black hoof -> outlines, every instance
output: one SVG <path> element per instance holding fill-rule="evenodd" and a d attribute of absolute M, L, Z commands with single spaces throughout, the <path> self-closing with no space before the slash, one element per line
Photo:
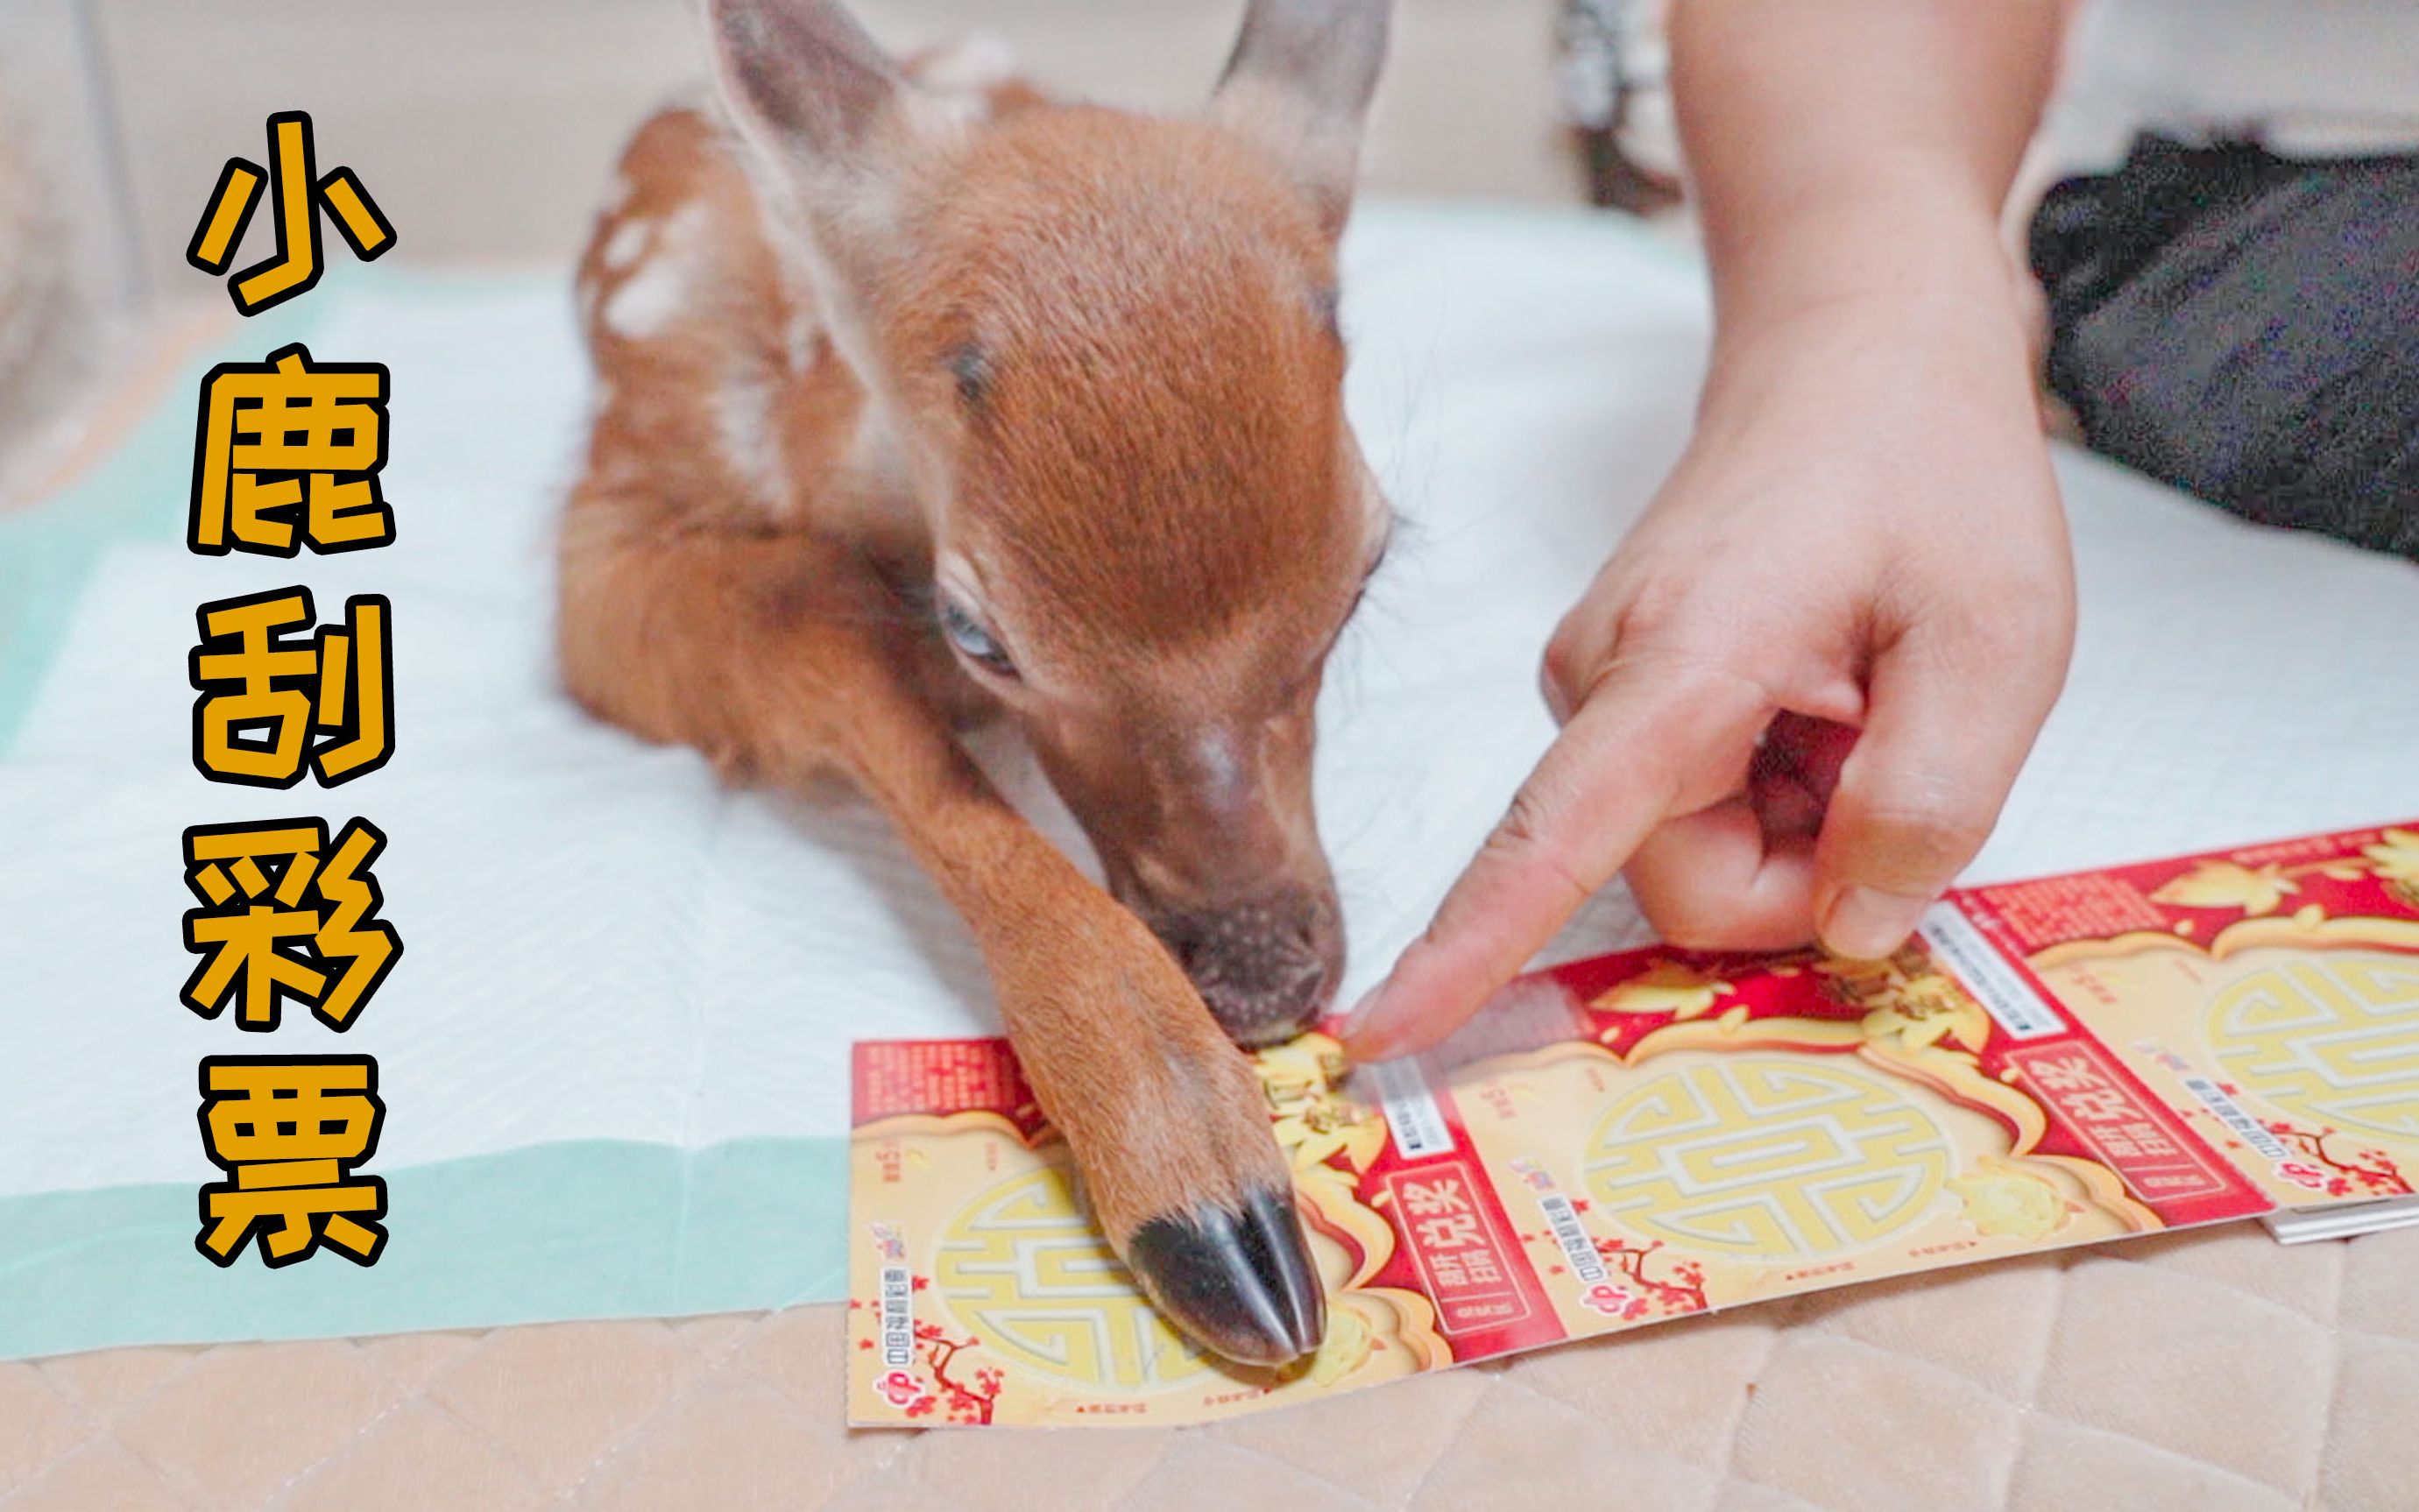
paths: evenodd
<path fill-rule="evenodd" d="M 1137 1228 L 1127 1247 L 1126 1262 L 1147 1294 L 1168 1319 L 1198 1342 L 1230 1360 L 1256 1365 L 1284 1365 L 1316 1351 L 1324 1335 L 1325 1304 L 1323 1290 L 1289 1193 L 1264 1189 L 1248 1197 L 1240 1213 L 1222 1205 L 1153 1218 Z"/>

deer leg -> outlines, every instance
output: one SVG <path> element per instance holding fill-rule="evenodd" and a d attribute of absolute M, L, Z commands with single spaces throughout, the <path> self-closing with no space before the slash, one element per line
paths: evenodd
<path fill-rule="evenodd" d="M 950 735 L 948 720 L 900 652 L 900 613 L 889 594 L 842 547 L 809 535 L 742 535 L 717 532 L 614 533 L 609 512 L 577 500 L 565 534 L 561 635 L 566 676 L 576 695 L 599 713 L 645 735 L 700 746 L 727 771 L 778 785 L 800 785 L 821 771 L 842 772 L 882 807 L 927 872 L 972 928 L 985 956 L 1005 1024 L 1042 1107 L 1066 1138 L 1106 1238 L 1154 1303 L 1185 1332 L 1229 1359 L 1273 1365 L 1311 1352 L 1324 1333 L 1324 1302 L 1256 1077 L 1161 943 L 1003 801 Z"/>

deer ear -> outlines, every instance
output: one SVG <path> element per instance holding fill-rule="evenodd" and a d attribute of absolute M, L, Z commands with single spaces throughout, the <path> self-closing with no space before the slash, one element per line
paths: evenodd
<path fill-rule="evenodd" d="M 1211 101 L 1210 117 L 1273 155 L 1315 205 L 1332 235 L 1340 232 L 1349 208 L 1364 117 L 1385 54 L 1391 0 L 1249 0 L 1240 36 Z"/>
<path fill-rule="evenodd" d="M 710 0 L 710 21 L 717 77 L 740 131 L 768 167 L 797 194 L 800 208 L 819 226 L 853 217 L 911 131 L 913 89 L 894 62 L 841 7 L 827 0 Z"/>

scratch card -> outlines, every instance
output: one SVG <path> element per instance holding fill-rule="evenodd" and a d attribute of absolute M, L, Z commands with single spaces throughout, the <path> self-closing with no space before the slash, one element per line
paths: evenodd
<path fill-rule="evenodd" d="M 1891 960 L 1715 956 L 1655 948 L 1571 964 L 1517 982 L 1465 1032 L 1428 1057 L 1348 1071 L 1334 1040 L 1315 1032 L 1254 1058 L 1329 1295 L 1329 1331 L 1316 1356 L 1280 1372 L 1236 1367 L 1192 1347 L 1143 1301 L 1088 1220 L 1065 1154 L 1001 1041 L 863 1043 L 855 1048 L 850 1324 L 851 1421 L 864 1426 L 1191 1424 L 1374 1384 L 1405 1375 L 1818 1288 L 2293 1209 L 2407 1197 L 2419 1159 L 2419 825 L 1951 894 Z"/>

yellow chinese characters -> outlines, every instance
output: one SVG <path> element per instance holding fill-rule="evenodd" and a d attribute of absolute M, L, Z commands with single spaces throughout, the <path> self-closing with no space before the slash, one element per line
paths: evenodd
<path fill-rule="evenodd" d="M 267 825 L 230 825 L 189 827 L 184 836 L 187 886 L 203 905 L 184 915 L 185 949 L 205 958 L 186 982 L 180 997 L 196 1014 L 216 1018 L 234 999 L 239 1028 L 265 1032 L 278 1027 L 284 1000 L 300 1001 L 332 1029 L 347 1029 L 400 956 L 403 947 L 393 926 L 376 918 L 383 897 L 369 869 L 386 842 L 382 832 L 358 817 L 346 825 L 331 853 L 324 821 L 292 819 Z"/>
<path fill-rule="evenodd" d="M 379 594 L 348 597 L 343 628 L 318 626 L 311 640 L 289 636 L 289 631 L 316 625 L 309 590 L 298 587 L 206 604 L 196 612 L 203 641 L 190 656 L 190 684 L 201 693 L 193 706 L 192 760 L 206 779 L 262 787 L 289 788 L 299 781 L 307 763 L 322 786 L 331 786 L 376 770 L 388 761 L 393 747 L 393 673 L 389 599 Z"/>
<path fill-rule="evenodd" d="M 307 817 L 192 826 L 183 831 L 184 883 L 199 905 L 183 914 L 183 949 L 199 958 L 178 996 L 193 1012 L 254 1033 L 277 1030 L 286 1003 L 301 1003 L 331 1031 L 349 1030 L 403 952 L 371 869 L 387 839 L 357 816 L 330 841 L 327 820 Z M 257 361 L 220 363 L 203 379 L 185 540 L 193 554 L 320 555 L 381 548 L 395 539 L 394 517 L 378 479 L 387 458 L 389 369 L 376 363 L 316 363 L 299 342 Z M 200 640 L 188 656 L 193 767 L 209 780 L 286 790 L 309 772 L 329 787 L 381 768 L 393 752 L 394 713 L 391 600 L 374 593 L 347 597 L 341 621 L 319 625 L 309 589 L 294 586 L 202 604 L 195 614 Z M 375 1263 L 387 1240 L 385 1182 L 353 1171 L 374 1155 L 384 1110 L 372 1057 L 208 1057 L 201 1061 L 199 1121 L 207 1155 L 228 1178 L 201 1187 L 197 1250 L 223 1269 L 253 1241 L 269 1267 L 299 1263 L 326 1244 L 363 1267 Z M 230 157 L 186 249 L 187 262 L 214 277 L 227 273 L 265 188 L 270 189 L 275 254 L 234 274 L 227 292 L 246 316 L 311 290 L 323 275 L 321 209 L 362 260 L 374 260 L 394 245 L 395 232 L 350 168 L 317 174 L 311 116 L 294 110 L 269 116 L 270 167 Z"/>
<path fill-rule="evenodd" d="M 322 177 L 316 175 L 312 121 L 307 112 L 284 112 L 268 118 L 271 168 L 268 171 L 239 157 L 227 160 L 186 252 L 189 264 L 214 276 L 224 273 L 250 221 L 264 184 L 274 179 L 276 255 L 240 272 L 228 287 L 237 310 L 249 316 L 315 287 L 322 272 L 318 209 L 324 205 L 358 257 L 372 261 L 394 245 L 394 231 L 350 168 L 339 167 Z"/>
<path fill-rule="evenodd" d="M 228 363 L 213 368 L 204 382 L 191 493 L 186 543 L 196 554 L 220 555 L 232 550 L 293 557 L 303 544 L 323 554 L 381 547 L 393 540 L 393 517 L 377 477 L 386 460 L 386 411 L 389 374 L 383 363 L 315 363 L 305 347 L 294 343 L 256 363 Z"/>
<path fill-rule="evenodd" d="M 380 1223 L 388 1203 L 383 1179 L 351 1175 L 350 1168 L 374 1154 L 385 1107 L 376 1094 L 376 1064 L 369 1057 L 210 1057 L 201 1061 L 201 1124 L 206 1153 L 231 1180 L 201 1188 L 198 1250 L 221 1267 L 230 1266 L 248 1239 L 257 1236 L 262 1258 L 271 1268 L 300 1262 L 325 1244 L 362 1265 L 374 1263 L 388 1236 Z"/>

